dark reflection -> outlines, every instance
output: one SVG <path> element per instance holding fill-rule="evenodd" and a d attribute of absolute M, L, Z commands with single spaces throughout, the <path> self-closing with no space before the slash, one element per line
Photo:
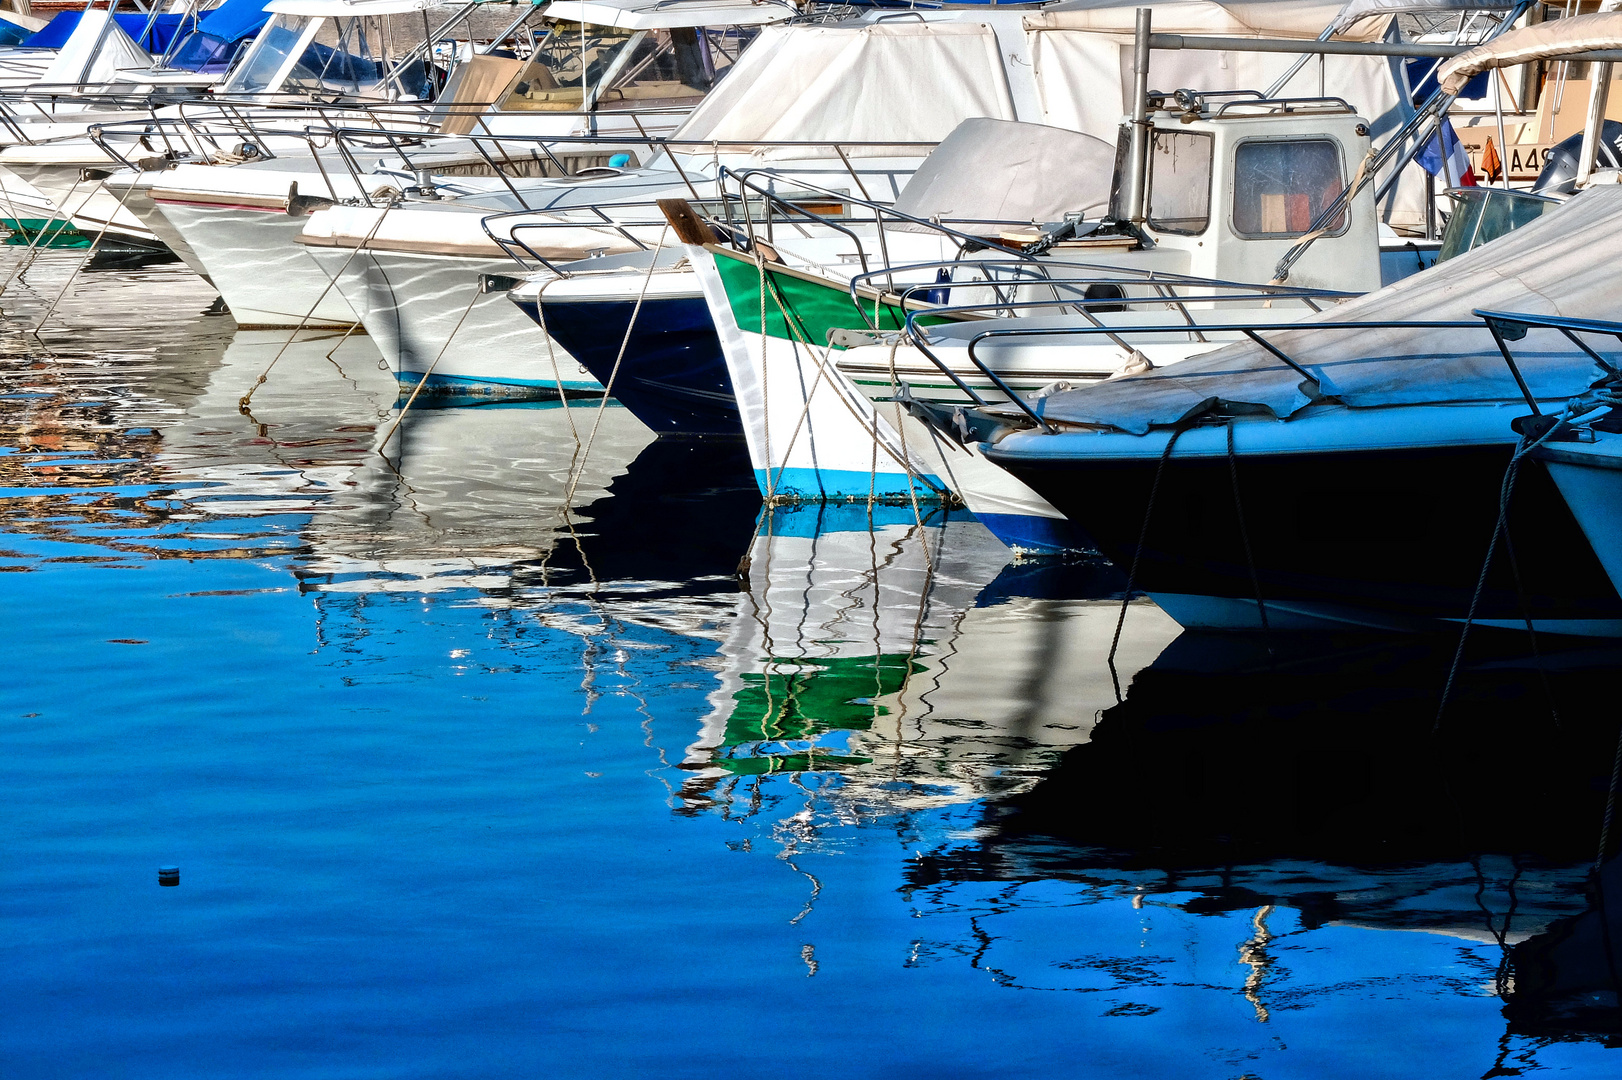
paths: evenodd
<path fill-rule="evenodd" d="M 563 544 L 551 563 L 552 581 L 595 581 L 603 586 L 602 599 L 631 594 L 646 601 L 650 596 L 735 591 L 761 501 L 746 449 L 740 441 L 656 440 L 648 442 L 601 494 L 577 506 L 571 544 Z"/>
<path fill-rule="evenodd" d="M 1571 918 L 1557 920 L 1543 932 L 1514 946 L 1509 955 L 1504 1010 L 1511 1033 L 1556 1038 L 1603 1036 L 1608 1046 L 1622 1047 L 1622 921 L 1622 857 L 1611 857 L 1591 879 L 1588 890 L 1589 910 Z"/>
<path fill-rule="evenodd" d="M 1251 968 L 1242 989 L 1262 1020 L 1288 996 L 1273 953 L 1282 908 L 1295 935 L 1335 926 L 1421 931 L 1487 943 L 1498 957 L 1480 984 L 1503 999 L 1512 1034 L 1614 1038 L 1619 1032 L 1615 951 L 1622 883 L 1615 859 L 1591 882 L 1619 733 L 1613 686 L 1622 649 L 1545 644 L 1539 659 L 1514 635 L 1489 636 L 1471 653 L 1439 725 L 1437 706 L 1455 642 L 1422 638 L 1273 640 L 1183 634 L 1131 679 L 1124 702 L 1105 709 L 1086 743 L 1072 747 L 1031 789 L 983 806 L 974 843 L 942 845 L 906 863 L 904 893 L 924 911 L 975 911 L 976 934 L 1022 907 L 1022 891 L 1034 883 L 1065 883 L 1095 897 L 1128 895 L 1195 915 L 1249 914 L 1249 938 L 1237 945 L 1239 961 Z M 998 971 L 996 934 L 971 962 Z M 1008 969 L 1009 984 L 1025 986 L 1033 974 Z M 985 888 L 1002 887 L 1000 904 L 987 905 Z M 919 948 L 951 951 L 946 940 Z"/>
<path fill-rule="evenodd" d="M 1088 745 L 1072 752 L 1037 791 L 996 811 L 1001 835 L 1054 835 L 1117 848 L 1162 865 L 1301 856 L 1347 862 L 1457 857 L 1483 851 L 1531 853 L 1557 860 L 1593 855 L 1618 726 L 1610 701 L 1621 651 L 1580 648 L 1548 654 L 1550 700 L 1522 639 L 1506 634 L 1493 643 L 1505 653 L 1478 652 L 1460 677 L 1454 699 L 1438 724 L 1438 703 L 1455 642 L 1440 637 L 1275 641 L 1271 656 L 1259 639 L 1184 634 L 1134 677 L 1124 703 L 1107 711 Z"/>

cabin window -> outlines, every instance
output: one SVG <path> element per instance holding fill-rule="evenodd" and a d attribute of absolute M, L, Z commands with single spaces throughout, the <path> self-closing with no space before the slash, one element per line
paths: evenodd
<path fill-rule="evenodd" d="M 592 101 L 596 108 L 612 110 L 695 104 L 715 84 L 756 31 L 752 28 L 681 28 L 633 31 L 589 24 L 555 23 L 541 43 L 534 58 L 500 106 L 503 111 L 578 111 Z"/>
<path fill-rule="evenodd" d="M 273 83 L 290 55 L 303 39 L 310 20 L 305 16 L 281 13 L 274 16 L 252 45 L 248 56 L 223 92 L 227 94 L 246 94 L 275 90 Z"/>
<path fill-rule="evenodd" d="M 1234 231 L 1245 238 L 1299 237 L 1311 230 L 1318 218 L 1343 191 L 1344 183 L 1339 148 L 1333 140 L 1320 139 L 1252 140 L 1240 143 L 1235 152 L 1233 219 Z M 1334 219 L 1320 226 L 1332 233 L 1345 229 L 1346 215 L 1344 207 Z"/>
<path fill-rule="evenodd" d="M 1196 234 L 1204 232 L 1209 223 L 1213 153 L 1213 138 L 1209 133 L 1157 130 L 1153 132 L 1150 151 L 1147 221 L 1152 228 L 1166 232 Z"/>

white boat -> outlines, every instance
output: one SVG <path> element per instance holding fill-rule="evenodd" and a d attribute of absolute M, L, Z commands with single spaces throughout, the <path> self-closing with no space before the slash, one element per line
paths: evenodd
<path fill-rule="evenodd" d="M 1107 227 L 1084 234 L 1077 264 L 1058 259 L 954 262 L 944 284 L 967 280 L 966 291 L 984 292 L 986 280 L 1002 280 L 993 301 L 907 305 L 881 268 L 857 279 L 848 260 L 845 281 L 829 273 L 829 259 L 807 258 L 789 228 L 778 228 L 767 256 L 715 243 L 688 248 L 688 263 L 702 282 L 763 494 L 770 500 L 966 500 L 975 513 L 1015 548 L 1038 551 L 1081 547 L 1057 509 L 981 457 L 968 434 L 932 427 L 906 399 L 953 403 L 999 401 L 1174 363 L 1246 337 L 1257 326 L 1294 321 L 1345 296 L 1379 287 L 1381 271 L 1373 192 L 1365 186 L 1338 212 L 1331 207 L 1369 151 L 1366 122 L 1343 103 L 1309 106 L 1185 95 L 1175 110 L 1154 113 L 1149 190 L 1178 217 L 1150 208 L 1141 233 L 1116 229 L 1112 248 Z M 1290 278 L 1308 291 L 1236 287 L 1235 282 L 1266 282 L 1282 259 L 1313 231 L 1321 233 L 1295 264 Z M 1018 177 L 978 173 L 993 206 Z M 920 287 L 938 288 L 934 264 L 908 273 Z"/>
<path fill-rule="evenodd" d="M 557 178 L 557 186 L 534 197 L 535 206 L 569 197 L 580 170 L 605 169 L 621 154 L 628 164 L 647 160 L 647 147 L 572 145 L 547 153 L 515 136 L 639 136 L 639 123 L 651 136 L 665 132 L 703 96 L 701 88 L 667 78 L 691 51 L 699 53 L 697 84 L 719 77 L 755 26 L 788 18 L 792 9 L 733 0 L 657 3 L 653 0 L 560 0 L 539 12 L 557 40 L 531 63 L 479 55 L 460 66 L 438 108 L 424 112 L 416 140 L 433 130 L 451 136 L 408 149 L 396 139 L 356 137 L 342 148 L 310 146 L 228 169 L 193 162 L 132 178 L 134 212 L 171 230 L 209 276 L 240 323 L 257 326 L 350 325 L 357 320 L 342 294 L 297 243 L 309 199 L 357 203 L 356 215 L 400 197 L 401 188 L 422 191 L 430 203 L 483 194 L 494 200 L 483 212 L 518 208 L 518 194 Z M 610 74 L 601 83 L 582 85 L 578 51 L 567 47 L 584 31 Z M 476 144 L 460 137 L 476 126 L 491 137 Z M 471 239 L 495 248 L 474 224 Z M 305 203 L 289 202 L 294 184 Z M 558 84 L 549 91 L 534 89 L 541 82 Z M 409 209 L 397 209 L 389 216 L 407 218 Z M 476 117 L 469 110 L 495 104 Z"/>
<path fill-rule="evenodd" d="M 1622 246 L 1622 186 L 1593 187 L 1520 229 L 1412 278 L 1265 336 L 1163 369 L 1050 396 L 1042 403 L 1043 426 L 991 435 L 982 453 L 1056 506 L 1181 624 L 1211 629 L 1431 629 L 1457 622 L 1585 636 L 1622 635 L 1622 600 L 1546 473 L 1529 463 L 1515 471 L 1511 500 L 1503 504 L 1506 469 L 1541 415 L 1580 414 L 1617 394 L 1617 350 L 1575 344 L 1558 329 L 1561 320 L 1593 320 L 1615 312 L 1607 269 Z M 1512 538 L 1513 554 L 1494 538 L 1501 528 Z"/>
<path fill-rule="evenodd" d="M 1035 13 L 982 8 L 916 12 L 901 20 L 878 13 L 834 25 L 794 25 L 767 29 L 724 83 L 670 139 L 666 154 L 639 178 L 668 185 L 664 193 L 626 188 L 623 176 L 593 187 L 591 197 L 606 216 L 647 217 L 647 206 L 612 206 L 660 195 L 713 199 L 720 170 L 772 166 L 783 184 L 892 199 L 931 147 L 969 116 L 1031 121 L 1112 135 L 1123 107 L 1115 66 L 1131 10 L 1123 6 Z M 372 260 L 356 255 L 380 214 L 358 214 L 341 226 L 313 219 L 306 234 L 313 247 L 350 247 L 351 252 L 316 254 L 329 269 L 344 260 L 350 268 L 341 282 L 363 324 L 398 328 L 383 335 L 421 344 L 413 354 L 386 357 L 406 377 L 427 372 L 463 380 L 502 380 L 495 351 L 527 333 L 531 344 L 511 361 L 529 367 L 548 349 L 546 341 L 492 301 L 471 299 L 484 276 L 513 274 L 515 262 L 499 256 L 478 221 L 450 205 L 407 204 L 388 211 L 394 228 L 422 247 L 404 252 L 387 248 Z M 546 249 L 530 253 L 511 243 L 511 254 L 533 266 L 591 254 L 657 246 L 663 228 L 655 224 L 618 237 L 597 235 L 571 250 L 548 228 L 560 222 L 543 207 L 534 214 L 499 223 L 505 234 L 528 229 L 523 240 Z M 1246 9 L 1247 23 L 1217 4 L 1169 5 L 1190 27 L 1214 27 L 1254 35 L 1257 23 L 1275 23 L 1297 33 L 1316 33 L 1332 16 L 1330 9 L 1270 4 Z M 1362 58 L 1337 58 L 1326 77 L 1331 87 L 1348 86 L 1380 114 L 1397 109 L 1398 96 L 1385 67 Z M 1218 87 L 1249 76 L 1268 81 L 1289 66 L 1275 54 L 1253 61 L 1237 53 L 1225 70 L 1210 56 L 1176 59 L 1166 76 L 1184 79 L 1205 72 Z M 472 300 L 471 323 L 491 330 L 491 340 L 462 329 L 447 348 L 448 333 Z M 399 279 L 432 283 L 414 293 L 395 284 Z"/>

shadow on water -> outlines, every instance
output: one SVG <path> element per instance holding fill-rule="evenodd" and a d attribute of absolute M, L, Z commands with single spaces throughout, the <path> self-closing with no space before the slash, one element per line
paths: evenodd
<path fill-rule="evenodd" d="M 1058 882 L 1207 916 L 1252 913 L 1255 935 L 1240 951 L 1258 973 L 1246 990 L 1264 1012 L 1269 920 L 1288 907 L 1299 933 L 1338 925 L 1447 934 L 1490 943 L 1499 953 L 1488 986 L 1502 1000 L 1508 1035 L 1550 1040 L 1593 1039 L 1622 1046 L 1618 993 L 1622 971 L 1622 862 L 1614 857 L 1595 875 L 1619 734 L 1614 692 L 1622 649 L 1545 645 L 1541 663 L 1515 635 L 1490 636 L 1473 651 L 1439 724 L 1437 708 L 1456 642 L 1421 638 L 1307 638 L 1265 646 L 1260 640 L 1184 633 L 1132 677 L 1124 702 L 1105 709 L 1086 743 L 1074 746 L 1030 789 L 984 805 L 972 844 L 944 844 L 908 863 L 904 891 L 919 907 L 951 911 L 960 889 L 1000 888 L 1002 914 L 1017 908 L 1023 886 Z M 1503 1055 L 1488 1075 L 1514 1074 Z M 1613 827 L 1604 840 L 1613 854 L 1622 840 Z M 995 946 L 975 964 L 995 968 Z"/>

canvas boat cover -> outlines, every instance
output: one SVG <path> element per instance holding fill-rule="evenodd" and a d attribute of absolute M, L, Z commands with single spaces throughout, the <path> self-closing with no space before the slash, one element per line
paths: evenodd
<path fill-rule="evenodd" d="M 1448 60 L 1440 68 L 1438 73 L 1442 92 L 1456 95 L 1473 75 L 1486 70 L 1590 51 L 1622 48 L 1622 11 L 1602 11 L 1598 13 L 1554 20 L 1513 30 Z"/>
<path fill-rule="evenodd" d="M 1336 18 L 1333 25 L 1338 36 L 1364 19 L 1387 19 L 1397 14 L 1434 15 L 1472 11 L 1506 11 L 1515 6 L 1513 0 L 1350 0 Z M 1368 28 L 1358 28 L 1364 32 Z"/>
<path fill-rule="evenodd" d="M 1027 15 L 1023 21 L 1028 30 L 1076 30 L 1131 34 L 1135 31 L 1136 7 L 1151 7 L 1154 32 L 1197 35 L 1289 37 L 1314 40 L 1339 16 L 1343 5 L 1335 0 L 1230 0 L 1220 3 L 1210 0 L 1178 0 L 1150 3 L 1122 3 L 1117 0 L 1073 0 Z M 1369 39 L 1379 39 L 1385 28 L 1383 23 L 1371 31 Z"/>
<path fill-rule="evenodd" d="M 256 34 L 268 20 L 269 16 L 263 9 L 264 0 L 226 0 L 218 6 L 204 13 L 197 25 L 197 30 L 226 42 L 233 42 Z"/>
<path fill-rule="evenodd" d="M 545 9 L 547 19 L 610 26 L 632 30 L 686 27 L 715 27 L 737 25 L 761 25 L 785 21 L 798 12 L 786 3 L 769 3 L 752 0 L 605 0 L 554 0 Z"/>
<path fill-rule="evenodd" d="M 454 69 L 428 118 L 442 134 L 469 135 L 481 121 L 475 106 L 482 108 L 500 100 L 509 86 L 528 66 L 528 61 L 477 53 Z"/>
<path fill-rule="evenodd" d="M 151 55 L 137 44 L 116 21 L 108 26 L 109 14 L 105 9 L 85 11 L 73 32 L 50 65 L 39 77 L 39 84 L 102 84 L 116 82 L 121 71 L 148 70 L 154 65 Z"/>
<path fill-rule="evenodd" d="M 840 142 L 937 143 L 965 118 L 981 116 L 1012 121 L 1015 114 L 994 31 L 984 23 L 899 21 L 855 26 L 767 26 L 718 85 L 692 113 L 673 139 L 745 143 L 768 142 Z M 763 155 L 774 160 L 826 155 L 826 150 L 782 148 Z M 893 156 L 897 149 L 850 148 L 852 156 Z"/>
<path fill-rule="evenodd" d="M 1092 136 L 1055 127 L 973 117 L 960 123 L 928 156 L 892 204 L 895 210 L 925 220 L 933 217 L 993 221 L 1052 222 L 1061 220 L 1066 212 L 1095 209 L 1108 203 L 1116 147 Z M 980 229 L 966 224 L 958 229 L 977 235 L 996 233 L 996 226 Z M 903 229 L 922 229 L 918 226 L 903 225 Z"/>
<path fill-rule="evenodd" d="M 1023 16 L 1042 107 L 1041 122 L 1114 140 L 1115 127 L 1132 107 L 1135 6 L 1150 6 L 1155 33 L 1316 39 L 1338 15 L 1342 5 L 1314 0 L 1255 0 L 1221 4 L 1205 0 L 1175 0 L 1169 3 L 1067 3 Z M 1393 78 L 1388 58 L 1334 55 L 1323 58 L 1321 90 L 1318 63 L 1305 65 L 1280 91 L 1285 95 L 1341 97 L 1369 120 L 1376 138 L 1397 128 L 1408 117 L 1407 105 Z M 1287 72 L 1297 57 L 1281 53 L 1156 50 L 1151 59 L 1150 82 L 1153 89 L 1197 88 L 1205 91 L 1256 90 L 1270 86 Z M 1390 18 L 1359 21 L 1347 38 L 1379 39 L 1389 25 Z M 1420 207 L 1410 213 L 1414 224 L 1424 219 Z"/>
<path fill-rule="evenodd" d="M 1495 241 L 1387 287 L 1331 308 L 1302 322 L 1471 321 L 1473 309 L 1612 320 L 1618 316 L 1614 270 L 1622 256 L 1622 185 L 1589 189 L 1537 220 Z M 1487 329 L 1371 328 L 1273 331 L 1264 337 L 1317 377 L 1322 396 L 1355 407 L 1521 400 L 1521 394 Z M 1142 435 L 1153 425 L 1171 425 L 1216 403 L 1257 407 L 1285 420 L 1313 402 L 1310 383 L 1260 346 L 1245 342 L 1159 369 L 1049 396 L 1041 402 L 1044 416 L 1060 421 L 1106 425 Z M 1541 400 L 1561 400 L 1585 392 L 1601 371 L 1554 330 L 1532 330 L 1512 351 L 1534 394 Z M 1589 337 L 1588 344 L 1614 359 L 1619 347 L 1615 340 Z"/>

